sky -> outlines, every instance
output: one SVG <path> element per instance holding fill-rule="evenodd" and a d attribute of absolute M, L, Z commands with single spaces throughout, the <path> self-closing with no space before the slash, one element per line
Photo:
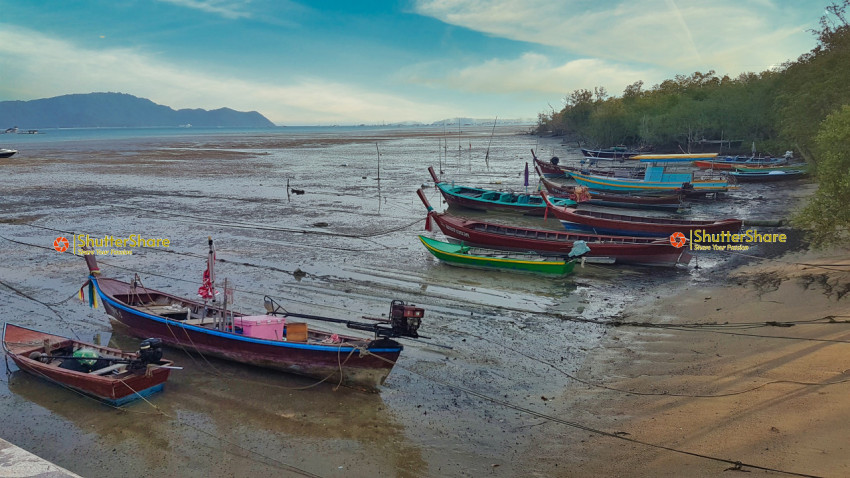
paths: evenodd
<path fill-rule="evenodd" d="M 259 112 L 278 125 L 378 124 L 411 121 L 428 123 L 449 118 L 529 118 L 564 107 L 564 98 L 576 89 L 603 86 L 611 96 L 620 96 L 627 85 L 643 80 L 646 89 L 678 74 L 712 70 L 734 77 L 744 72 L 760 72 L 797 58 L 815 47 L 814 29 L 830 1 L 812 0 L 354 0 L 343 1 L 247 0 L 150 0 L 40 1 L 0 0 L 0 100 L 30 100 L 77 93 L 124 92 L 175 108 L 230 109 Z"/>

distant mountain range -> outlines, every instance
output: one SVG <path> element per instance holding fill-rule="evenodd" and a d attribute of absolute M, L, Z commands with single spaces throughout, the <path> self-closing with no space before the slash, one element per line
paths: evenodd
<path fill-rule="evenodd" d="M 90 93 L 65 95 L 51 98 L 26 101 L 0 101 L 0 133 L 5 128 L 18 127 L 25 130 L 49 128 L 124 127 L 173 127 L 182 126 L 205 127 L 275 127 L 273 123 L 258 112 L 239 112 L 226 107 L 214 110 L 192 109 L 175 110 L 170 107 L 157 104 L 149 100 L 122 93 Z"/>

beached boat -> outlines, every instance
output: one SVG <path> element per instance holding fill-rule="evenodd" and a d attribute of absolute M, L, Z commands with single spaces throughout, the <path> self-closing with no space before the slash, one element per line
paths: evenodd
<path fill-rule="evenodd" d="M 4 325 L 3 348 L 5 352 L 21 370 L 36 376 L 116 406 L 136 400 L 162 390 L 173 367 L 171 361 L 162 359 L 161 341 L 153 339 L 143 341 L 138 352 L 133 353 L 83 342 L 7 323 Z"/>
<path fill-rule="evenodd" d="M 551 196 L 568 198 L 577 202 L 579 206 L 586 204 L 598 206 L 633 209 L 642 209 L 676 211 L 685 206 L 684 201 L 685 193 L 680 191 L 670 194 L 656 196 L 608 193 L 587 191 L 583 194 L 576 194 L 576 186 L 558 184 L 542 176 L 541 170 L 536 169 L 541 183 Z"/>
<path fill-rule="evenodd" d="M 673 234 L 679 232 L 688 235 L 689 231 L 695 231 L 699 230 L 709 234 L 721 233 L 725 231 L 733 233 L 739 231 L 743 223 L 740 219 L 708 220 L 690 220 L 674 218 L 667 218 L 631 216 L 592 210 L 583 210 L 567 207 L 560 207 L 551 203 L 545 192 L 540 193 L 552 214 L 559 219 L 567 230 L 587 232 L 597 234 L 607 234 L 633 236 L 642 236 L 669 237 Z"/>
<path fill-rule="evenodd" d="M 632 156 L 628 159 L 646 162 L 656 162 L 658 161 L 687 163 L 702 160 L 711 160 L 717 157 L 719 153 L 671 153 L 667 154 L 641 154 Z"/>
<path fill-rule="evenodd" d="M 12 156 L 17 153 L 17 150 L 11 149 L 0 148 L 0 158 L 8 158 Z"/>
<path fill-rule="evenodd" d="M 787 161 L 783 158 L 740 157 L 725 157 L 723 158 L 717 158 L 713 160 L 706 160 L 696 161 L 692 164 L 700 169 L 733 170 L 742 167 L 763 167 L 778 166 L 783 164 Z"/>
<path fill-rule="evenodd" d="M 807 163 L 793 163 L 795 164 L 772 165 L 760 165 L 740 166 L 735 168 L 735 171 L 744 172 L 782 171 L 803 171 L 808 172 L 809 166 Z"/>
<path fill-rule="evenodd" d="M 342 383 L 352 387 L 373 390 L 382 384 L 391 371 L 403 348 L 393 337 L 419 337 L 417 333 L 424 310 L 397 300 L 392 301 L 388 318 L 369 323 L 288 312 L 279 307 L 273 299 L 266 297 L 264 304 L 267 315 L 251 315 L 228 310 L 224 302 L 212 300 L 190 300 L 141 286 L 138 274 L 131 283 L 101 277 L 94 255 L 85 255 L 90 272 L 89 285 L 103 303 L 110 318 L 127 326 L 131 335 L 160 338 L 165 344 L 234 361 L 306 376 L 333 383 Z M 375 339 L 347 336 L 316 329 L 304 322 L 291 322 L 286 319 L 294 318 L 341 323 L 350 328 L 375 333 Z M 200 296 L 214 298 L 214 273 L 206 273 Z M 213 271 L 214 261 L 211 241 L 206 271 Z"/>
<path fill-rule="evenodd" d="M 808 173 L 803 170 L 759 170 L 737 171 L 738 170 L 727 173 L 738 182 L 766 182 L 779 181 L 802 178 Z"/>
<path fill-rule="evenodd" d="M 448 205 L 486 211 L 490 210 L 516 212 L 527 215 L 543 216 L 545 209 L 545 205 L 538 194 L 522 194 L 511 192 L 497 191 L 464 186 L 451 185 L 441 181 L 436 174 L 432 166 L 427 169 Z M 574 201 L 564 198 L 559 198 L 554 201 L 564 206 L 575 205 Z"/>
<path fill-rule="evenodd" d="M 485 269 L 492 269 L 552 275 L 566 275 L 572 273 L 575 266 L 575 259 L 567 259 L 533 253 L 513 253 L 483 248 L 474 248 L 463 243 L 457 244 L 449 243 L 428 238 L 420 235 L 419 238 L 427 250 L 436 257 L 447 264 L 455 266 Z M 576 251 L 572 251 L 566 256 L 574 258 Z M 579 243 L 578 250 L 584 250 Z"/>
<path fill-rule="evenodd" d="M 569 172 L 573 171 L 602 176 L 611 177 L 634 178 L 642 178 L 644 175 L 644 166 L 631 164 L 627 166 L 594 167 L 588 164 L 583 164 L 570 166 L 552 162 L 559 158 L 555 157 L 548 163 L 537 158 L 532 149 L 532 153 L 535 166 L 539 166 L 541 170 L 547 178 L 553 178 L 567 177 Z"/>
<path fill-rule="evenodd" d="M 595 150 L 584 148 L 580 148 L 581 151 L 584 157 L 607 160 L 619 160 L 628 159 L 636 155 L 644 153 L 640 151 L 630 150 L 625 147 L 618 146 L 599 150 Z"/>
<path fill-rule="evenodd" d="M 665 192 L 670 193 L 674 191 L 683 191 L 689 196 L 702 193 L 726 192 L 730 186 L 725 178 L 699 178 L 693 172 L 687 173 L 668 172 L 665 165 L 667 161 L 658 161 L 659 164 L 654 164 L 647 165 L 642 179 L 608 177 L 572 171 L 568 173 L 576 182 L 591 189 L 612 192 L 629 192 L 641 194 Z"/>
<path fill-rule="evenodd" d="M 590 262 L 616 263 L 659 266 L 673 266 L 677 264 L 687 264 L 692 257 L 685 248 L 674 247 L 668 239 L 582 234 L 559 231 L 524 228 L 469 219 L 460 218 L 447 213 L 436 213 L 420 188 L 417 193 L 428 211 L 426 229 L 430 229 L 430 223 L 432 219 L 446 236 L 462 241 L 466 244 L 493 249 L 536 252 L 543 255 L 563 256 L 569 254 L 577 241 L 584 241 L 590 249 L 586 256 Z"/>

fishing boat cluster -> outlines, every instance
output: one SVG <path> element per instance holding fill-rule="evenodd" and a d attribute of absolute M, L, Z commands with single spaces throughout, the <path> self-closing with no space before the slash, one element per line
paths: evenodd
<path fill-rule="evenodd" d="M 430 167 L 431 178 L 450 208 L 440 213 L 431 206 L 422 188 L 416 192 L 427 209 L 427 231 L 434 222 L 449 242 L 419 235 L 423 247 L 449 265 L 563 276 L 573 272 L 577 261 L 648 266 L 685 266 L 692 258 L 688 241 L 696 237 L 751 237 L 750 233 L 738 234 L 744 222 L 737 218 L 687 219 L 681 216 L 689 202 L 710 196 L 718 199 L 738 182 L 789 179 L 805 175 L 805 165 L 789 163 L 789 158 L 770 159 L 691 154 L 647 154 L 619 150 L 583 150 L 584 161 L 567 166 L 554 157 L 547 162 L 533 157 L 533 168 L 539 179 L 538 192 L 524 193 L 458 185 L 445 181 Z M 226 280 L 223 294 L 216 289 L 214 245 L 210 237 L 208 256 L 197 299 L 183 298 L 145 287 L 137 273 L 130 282 L 102 276 L 95 253 L 82 253 L 90 273 L 80 293 L 81 300 L 87 287 L 90 306 L 102 305 L 110 319 L 124 325 L 131 334 L 143 340 L 137 352 L 127 352 L 5 323 L 2 347 L 19 369 L 116 406 L 160 391 L 175 366 L 163 356 L 163 345 L 247 364 L 289 372 L 316 380 L 374 391 L 386 380 L 404 348 L 398 339 L 417 340 L 425 310 L 400 300 L 393 300 L 386 315 L 352 320 L 289 312 L 268 295 L 264 299 L 265 314 L 253 315 L 232 310 Z M 463 211 L 470 209 L 557 218 L 564 230 L 531 228 L 509 223 L 464 217 Z M 371 338 L 344 335 L 312 326 L 318 320 L 373 334 Z M 530 168 L 526 162 L 526 185 Z"/>
<path fill-rule="evenodd" d="M 583 159 L 575 165 L 565 165 L 556 157 L 544 162 L 532 150 L 534 169 L 539 179 L 538 191 L 533 194 L 491 190 L 469 186 L 460 186 L 443 180 L 429 167 L 431 177 L 449 207 L 446 212 L 436 212 L 421 189 L 418 194 L 428 210 L 428 227 L 435 222 L 449 243 L 419 236 L 426 248 L 440 260 L 451 265 L 565 275 L 574 270 L 566 265 L 581 260 L 603 263 L 654 266 L 687 265 L 692 258 L 689 238 L 738 233 L 744 224 L 740 218 L 687 219 L 682 217 L 691 202 L 708 198 L 719 199 L 739 182 L 758 182 L 794 179 L 806 175 L 806 164 L 793 164 L 790 151 L 783 158 L 720 156 L 716 154 L 655 154 L 612 148 L 607 150 L 581 149 Z M 526 215 L 553 216 L 561 222 L 565 230 L 536 229 L 463 217 L 463 209 L 486 211 L 506 211 Z M 640 210 L 667 211 L 667 216 L 641 214 Z M 529 167 L 526 163 L 526 186 Z"/>

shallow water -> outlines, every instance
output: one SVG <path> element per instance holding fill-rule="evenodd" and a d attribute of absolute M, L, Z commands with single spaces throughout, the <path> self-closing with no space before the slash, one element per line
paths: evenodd
<path fill-rule="evenodd" d="M 491 140 L 490 128 L 466 129 L 459 135 L 436 129 L 283 131 L 165 135 L 81 135 L 12 145 L 21 153 L 0 161 L 0 237 L 4 245 L 0 309 L 5 321 L 90 341 L 95 335 L 131 350 L 138 345 L 99 311 L 71 299 L 87 276 L 82 259 L 52 250 L 53 240 L 60 235 L 168 238 L 171 247 L 135 249 L 133 255 L 101 258 L 103 274 L 125 280 L 138 272 L 145 286 L 192 298 L 200 284 L 209 235 L 215 239 L 218 260 L 216 277 L 236 286 L 235 308 L 260 313 L 264 294 L 277 298 L 289 311 L 352 319 L 386 314 L 391 300 L 400 299 L 427 309 L 421 333 L 431 339 L 407 343 L 404 354 L 379 394 L 366 394 L 306 379 L 220 361 L 172 349 L 166 354 L 185 369 L 174 372 L 164 392 L 119 412 L 16 371 L 0 385 L 0 406 L 5 417 L 0 436 L 84 476 L 137 476 L 140 469 L 166 476 L 236 476 L 301 471 L 323 476 L 409 476 L 550 474 L 525 459 L 543 437 L 534 430 L 541 420 L 459 391 L 458 386 L 519 406 L 570 419 L 572 411 L 560 407 L 572 383 L 567 374 L 579 371 L 588 350 L 601 345 L 606 326 L 572 319 L 612 320 L 633 300 L 686 283 L 701 282 L 735 258 L 727 254 L 700 254 L 697 268 L 662 269 L 588 265 L 564 279 L 455 268 L 438 263 L 415 238 L 424 232 L 425 209 L 414 192 L 423 184 L 433 206 L 444 208 L 426 170 L 429 165 L 444 171 L 448 182 L 524 191 L 522 171 L 532 148 L 568 159 L 578 151 L 554 139 L 536 138 L 515 127 L 497 129 Z M 788 206 L 775 200 L 777 186 L 746 185 L 720 201 L 696 204 L 688 214 L 697 217 L 773 218 Z M 558 221 L 465 211 L 460 213 L 559 229 Z M 23 295 L 51 304 L 56 313 Z"/>

